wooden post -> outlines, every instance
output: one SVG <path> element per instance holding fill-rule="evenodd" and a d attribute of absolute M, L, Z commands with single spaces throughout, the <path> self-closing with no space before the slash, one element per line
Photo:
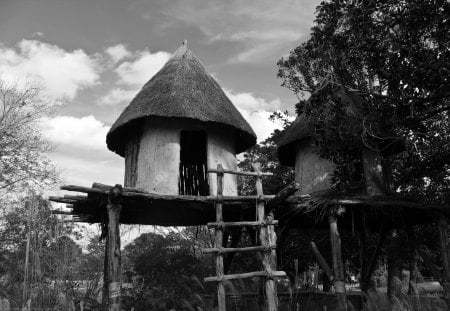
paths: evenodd
<path fill-rule="evenodd" d="M 340 212 L 339 210 L 337 211 L 333 208 L 330 212 L 329 216 L 330 236 L 332 252 L 333 263 L 334 277 L 334 286 L 338 304 L 336 309 L 339 311 L 343 311 L 347 310 L 347 304 L 344 272 L 344 268 L 341 251 L 341 243 L 340 236 L 338 231 L 337 222 L 337 217 Z"/>
<path fill-rule="evenodd" d="M 314 254 L 316 257 L 320 266 L 328 278 L 330 282 L 333 282 L 334 281 L 334 277 L 331 269 L 321 254 L 316 245 L 315 242 L 311 241 L 310 244 Z"/>
<path fill-rule="evenodd" d="M 106 310 L 108 306 L 109 294 L 108 288 L 109 284 L 109 277 L 108 248 L 109 241 L 108 233 L 108 229 L 106 229 L 105 238 L 104 260 L 103 275 L 103 279 L 102 300 L 102 305 L 104 310 Z"/>
<path fill-rule="evenodd" d="M 391 233 L 391 238 L 387 250 L 388 279 L 387 282 L 387 294 L 392 304 L 396 301 L 394 300 L 399 298 L 402 292 L 402 284 L 401 280 L 402 278 L 403 260 L 401 252 L 402 248 L 402 240 L 399 233 L 397 229 L 393 229 Z"/>
<path fill-rule="evenodd" d="M 262 179 L 260 165 L 256 164 L 252 166 L 257 174 L 256 185 L 257 194 L 259 198 L 257 204 L 257 220 L 261 222 L 265 222 L 265 207 L 263 190 L 262 185 Z M 265 281 L 265 290 L 267 302 L 266 309 L 268 311 L 278 311 L 276 284 L 273 277 L 268 277 Z M 272 276 L 272 266 L 271 263 L 273 259 L 272 251 L 269 248 L 269 251 L 264 251 L 262 258 L 263 267 L 269 276 Z M 262 226 L 259 230 L 259 236 L 261 245 L 268 248 L 271 239 L 269 235 L 269 230 L 268 226 Z"/>
<path fill-rule="evenodd" d="M 224 284 L 222 279 L 224 274 L 223 254 L 219 251 L 216 255 L 216 274 L 219 280 L 217 283 L 218 303 L 218 311 L 226 311 L 225 289 Z M 222 208 L 223 206 L 223 182 L 224 174 L 222 165 L 218 163 L 217 170 L 217 192 L 216 215 L 216 222 L 220 224 L 223 222 Z M 223 240 L 224 226 L 218 225 L 215 230 L 215 248 L 220 249 L 223 247 Z"/>
<path fill-rule="evenodd" d="M 443 268 L 443 284 L 444 294 L 446 298 L 450 298 L 450 276 L 449 257 L 448 236 L 448 224 L 446 216 L 441 216 L 438 222 L 438 226 L 439 236 L 441 260 Z"/>
<path fill-rule="evenodd" d="M 110 192 L 107 205 L 108 219 L 107 253 L 108 270 L 109 278 L 108 276 L 109 311 L 121 311 L 121 261 L 120 238 L 120 231 L 119 226 L 120 214 L 121 210 L 120 199 L 122 191 L 122 187 L 120 185 L 116 185 Z"/>

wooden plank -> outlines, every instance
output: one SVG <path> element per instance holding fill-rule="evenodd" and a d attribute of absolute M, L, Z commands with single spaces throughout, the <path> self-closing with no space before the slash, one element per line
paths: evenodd
<path fill-rule="evenodd" d="M 271 245 L 267 246 L 257 246 L 238 248 L 222 248 L 224 247 L 216 248 L 212 248 L 202 249 L 203 254 L 204 253 L 242 253 L 253 252 L 266 251 L 272 249 L 276 249 L 276 245 Z"/>
<path fill-rule="evenodd" d="M 54 202 L 60 203 L 73 204 L 78 202 L 77 200 L 64 198 L 62 197 L 53 196 L 49 196 L 48 200 Z"/>
<path fill-rule="evenodd" d="M 277 311 L 278 307 L 276 291 L 276 284 L 273 278 L 266 278 L 265 283 L 266 305 L 266 311 Z M 256 190 L 258 196 L 264 196 L 262 185 L 262 176 L 259 164 L 254 164 L 253 168 L 257 176 L 256 181 Z M 271 258 L 270 254 L 264 251 L 262 258 L 262 263 L 264 271 L 269 275 L 272 275 Z M 269 244 L 268 232 L 267 227 L 259 227 L 259 234 L 260 242 L 262 246 L 268 246 Z M 265 221 L 265 205 L 263 200 L 259 200 L 256 205 L 257 205 L 257 220 L 261 222 Z"/>
<path fill-rule="evenodd" d="M 242 279 L 256 277 L 270 277 L 266 271 L 255 271 L 257 272 L 252 272 L 236 274 L 225 275 L 220 279 L 217 277 L 208 277 L 204 278 L 205 283 L 206 282 L 216 282 L 220 280 L 229 280 Z M 272 271 L 272 277 L 283 277 L 287 274 L 283 271 Z"/>
<path fill-rule="evenodd" d="M 223 185 L 224 171 L 222 165 L 218 164 L 217 167 L 217 192 L 216 215 L 216 222 L 223 222 L 222 205 Z M 218 311 L 226 311 L 225 291 L 225 287 L 222 281 L 217 283 L 218 301 Z M 220 279 L 224 276 L 224 272 L 223 255 L 219 253 L 216 256 L 216 276 Z M 219 227 L 215 229 L 215 248 L 219 248 L 223 247 L 223 233 L 224 229 Z"/>
<path fill-rule="evenodd" d="M 333 262 L 334 280 L 335 278 L 334 285 L 338 303 L 337 308 L 338 311 L 347 311 L 347 303 L 345 287 L 344 267 L 342 258 L 341 247 L 341 243 L 340 236 L 338 231 L 337 222 L 337 216 L 332 209 L 329 216 L 330 236 Z"/>
<path fill-rule="evenodd" d="M 274 174 L 272 173 L 266 173 L 260 172 L 259 174 L 255 172 L 238 171 L 228 170 L 219 171 L 218 169 L 210 169 L 209 168 L 208 173 L 224 173 L 237 175 L 246 176 L 271 176 Z"/>
<path fill-rule="evenodd" d="M 208 228 L 215 228 L 219 226 L 222 226 L 226 228 L 229 227 L 241 227 L 248 226 L 257 227 L 269 225 L 278 225 L 278 220 L 274 220 L 269 222 L 267 221 L 263 222 L 255 221 L 251 221 L 231 222 L 224 222 L 220 223 L 214 222 L 207 223 Z"/>
<path fill-rule="evenodd" d="M 120 231 L 119 227 L 120 223 L 120 210 L 121 212 L 120 198 L 122 190 L 120 186 L 117 186 L 111 190 L 111 193 L 108 199 L 107 209 L 108 213 L 108 237 L 107 241 L 108 245 L 108 264 L 109 282 L 108 286 L 109 302 L 109 311 L 121 311 L 121 261 L 120 238 Z"/>

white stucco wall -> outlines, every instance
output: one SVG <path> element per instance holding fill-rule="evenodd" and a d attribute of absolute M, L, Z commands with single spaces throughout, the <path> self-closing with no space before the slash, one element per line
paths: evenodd
<path fill-rule="evenodd" d="M 179 191 L 178 186 L 180 155 L 180 134 L 182 130 L 205 130 L 207 133 L 207 162 L 208 168 L 216 168 L 219 162 L 226 169 L 237 170 L 237 161 L 235 155 L 235 147 L 234 136 L 231 131 L 227 131 L 216 127 L 208 127 L 198 122 L 187 120 L 165 119 L 167 120 L 152 120 L 143 127 L 143 133 L 139 148 L 137 175 L 136 188 L 154 193 L 178 195 Z M 224 182 L 224 195 L 237 195 L 237 183 L 235 175 L 226 174 Z M 210 195 L 216 194 L 216 174 L 209 174 Z"/>
<path fill-rule="evenodd" d="M 234 134 L 232 131 L 219 128 L 215 128 L 208 131 L 208 145 L 207 143 L 208 156 L 207 160 L 208 164 L 208 168 L 217 168 L 218 163 L 222 165 L 224 169 L 237 170 L 237 162 L 235 154 L 235 143 Z M 223 195 L 237 195 L 237 179 L 236 175 L 224 174 Z M 210 195 L 215 195 L 217 192 L 217 174 L 209 174 Z"/>
<path fill-rule="evenodd" d="M 154 193 L 167 194 L 178 194 L 178 182 L 180 155 L 180 143 L 179 130 L 167 121 L 166 124 L 161 123 L 160 120 L 152 120 L 151 123 L 144 125 L 138 158 L 138 162 L 136 188 Z"/>
<path fill-rule="evenodd" d="M 300 194 L 306 194 L 329 189 L 330 185 L 330 179 L 333 172 L 333 164 L 332 162 L 322 158 L 315 152 L 315 147 L 312 145 L 302 145 L 297 147 L 295 169 L 295 180 L 301 184 Z"/>

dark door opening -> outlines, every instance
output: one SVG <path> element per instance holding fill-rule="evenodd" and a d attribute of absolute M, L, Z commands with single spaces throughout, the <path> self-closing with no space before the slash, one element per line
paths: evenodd
<path fill-rule="evenodd" d="M 180 140 L 180 150 L 179 183 L 179 195 L 190 195 L 205 196 L 209 195 L 209 187 L 207 169 L 207 135 L 205 131 L 181 131 Z"/>

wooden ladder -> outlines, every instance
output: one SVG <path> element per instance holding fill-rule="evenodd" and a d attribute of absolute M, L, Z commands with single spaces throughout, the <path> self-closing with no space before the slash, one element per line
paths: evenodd
<path fill-rule="evenodd" d="M 216 218 L 216 222 L 208 223 L 208 228 L 215 228 L 215 247 L 203 250 L 204 253 L 214 253 L 216 260 L 216 276 L 212 277 L 206 277 L 204 282 L 217 282 L 218 302 L 218 311 L 226 311 L 225 288 L 223 282 L 229 280 L 249 278 L 257 276 L 266 278 L 264 286 L 266 298 L 266 310 L 271 311 L 278 311 L 275 277 L 282 277 L 287 275 L 284 271 L 276 271 L 271 269 L 276 267 L 276 237 L 274 227 L 278 222 L 274 220 L 272 212 L 265 216 L 265 199 L 262 187 L 262 177 L 273 175 L 270 173 L 262 173 L 258 164 L 253 165 L 254 172 L 241 172 L 228 170 L 224 170 L 222 166 L 218 164 L 217 169 L 211 169 L 207 172 L 217 174 Z M 224 197 L 223 194 L 223 179 L 225 173 L 229 174 L 251 176 L 255 176 L 256 180 L 257 200 L 256 198 L 257 217 L 257 221 L 227 222 L 223 222 L 223 213 L 222 215 Z M 237 274 L 224 275 L 223 254 L 232 252 L 238 253 L 249 252 L 261 252 L 262 264 L 263 270 L 253 272 Z M 230 227 L 243 227 L 245 226 L 252 226 L 258 228 L 259 232 L 259 238 L 261 245 L 241 248 L 223 248 L 223 237 L 224 229 Z"/>

